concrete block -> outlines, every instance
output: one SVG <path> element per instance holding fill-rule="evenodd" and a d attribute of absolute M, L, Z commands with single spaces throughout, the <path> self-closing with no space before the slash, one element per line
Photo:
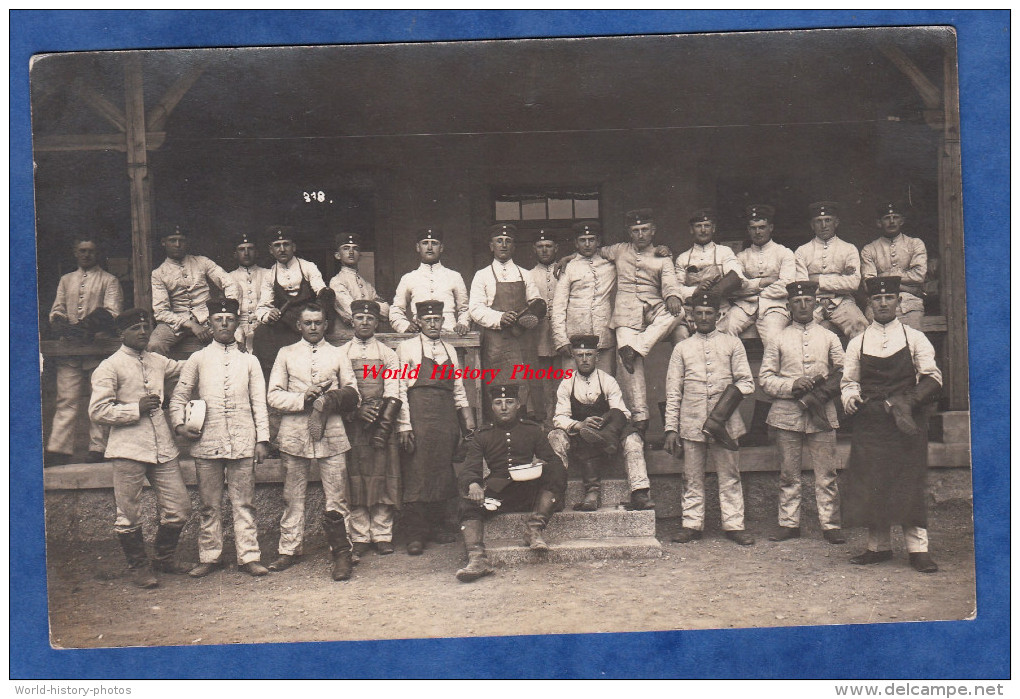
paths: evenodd
<path fill-rule="evenodd" d="M 555 514 L 551 518 L 546 530 L 549 540 L 598 539 L 608 537 L 636 537 L 655 536 L 655 512 L 650 510 L 642 511 L 627 511 L 614 507 L 602 507 L 597 512 L 576 512 L 569 509 Z M 529 513 L 509 513 L 496 516 L 486 522 L 486 538 L 505 539 L 520 538 L 523 534 Z"/>
<path fill-rule="evenodd" d="M 613 537 L 602 539 L 578 539 L 560 542 L 549 541 L 552 550 L 545 552 L 535 552 L 523 546 L 521 540 L 487 540 L 486 547 L 489 561 L 497 565 L 515 565 L 531 563 L 569 563 L 581 561 L 620 559 L 644 559 L 661 557 L 661 543 L 655 537 Z"/>

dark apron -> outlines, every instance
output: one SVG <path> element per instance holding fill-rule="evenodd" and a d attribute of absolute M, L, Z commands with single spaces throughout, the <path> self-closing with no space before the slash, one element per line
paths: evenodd
<path fill-rule="evenodd" d="M 520 386 L 519 401 L 522 406 L 527 406 L 530 394 L 527 383 L 521 378 L 514 380 L 510 378 L 515 365 L 531 364 L 536 368 L 534 360 L 534 339 L 529 332 L 516 337 L 511 328 L 501 329 L 483 328 L 481 338 L 481 355 L 484 369 L 501 369 L 492 383 L 484 386 L 485 401 L 484 405 L 487 415 L 491 401 L 491 388 L 515 382 Z M 526 287 L 522 274 L 520 282 L 501 282 L 497 280 L 494 298 L 491 308 L 496 311 L 520 313 L 527 308 Z"/>
<path fill-rule="evenodd" d="M 315 301 L 316 297 L 307 278 L 304 274 L 299 261 L 298 266 L 302 276 L 300 287 L 295 292 L 289 292 L 278 283 L 278 269 L 274 267 L 274 279 L 273 288 L 274 294 L 273 305 L 282 311 L 281 317 L 276 323 L 260 324 L 253 335 L 253 351 L 268 376 L 279 350 L 288 345 L 295 343 L 302 338 L 296 327 L 303 305 Z"/>
<path fill-rule="evenodd" d="M 928 417 L 919 409 L 914 411 L 914 418 L 920 429 L 919 435 L 911 437 L 898 430 L 892 416 L 885 411 L 884 402 L 886 398 L 916 385 L 916 373 L 909 344 L 889 357 L 877 357 L 861 353 L 861 387 L 864 404 L 854 416 L 850 458 L 841 480 L 840 490 L 844 527 L 866 526 L 881 529 L 894 525 L 927 527 L 926 478 L 928 455 Z"/>
<path fill-rule="evenodd" d="M 347 459 L 348 487 L 348 501 L 353 506 L 367 507 L 375 504 L 400 505 L 400 458 L 398 437 L 395 430 L 385 449 L 377 449 L 371 446 L 372 426 L 359 419 L 344 422 L 351 448 Z M 365 365 L 384 368 L 382 361 L 370 363 L 362 358 L 351 362 L 363 402 L 383 397 L 384 380 L 380 374 L 378 378 L 363 378 Z"/>
<path fill-rule="evenodd" d="M 601 383 L 601 378 L 597 377 L 599 381 L 600 391 L 599 395 L 595 402 L 589 405 L 580 401 L 575 395 L 576 380 L 572 387 L 570 399 L 571 403 L 571 419 L 581 421 L 593 416 L 600 417 L 605 416 L 611 408 L 607 397 Z M 589 458 L 608 455 L 599 447 L 592 445 L 580 438 L 572 439 L 572 451 L 576 451 L 578 457 Z M 637 431 L 629 421 L 627 426 L 621 433 L 621 444 L 626 437 Z"/>
<path fill-rule="evenodd" d="M 411 425 L 415 440 L 415 451 L 411 454 L 401 452 L 403 503 L 445 501 L 457 494 L 452 458 L 460 439 L 460 431 L 457 411 L 453 397 L 454 381 L 430 378 L 435 362 L 430 358 L 425 357 L 423 352 L 418 381 L 408 389 L 407 394 Z"/>

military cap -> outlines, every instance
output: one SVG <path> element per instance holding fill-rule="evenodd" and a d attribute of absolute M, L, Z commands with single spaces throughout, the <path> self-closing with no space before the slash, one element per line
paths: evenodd
<path fill-rule="evenodd" d="M 597 335 L 575 335 L 570 338 L 571 346 L 575 349 L 598 349 L 599 339 Z"/>
<path fill-rule="evenodd" d="M 745 208 L 745 218 L 749 220 L 767 220 L 771 222 L 775 214 L 775 208 L 769 205 L 759 204 L 753 204 L 755 205 L 750 205 Z"/>
<path fill-rule="evenodd" d="M 517 228 L 512 224 L 503 223 L 499 224 L 493 224 L 489 229 L 489 239 L 500 236 L 506 236 L 516 238 L 517 234 Z"/>
<path fill-rule="evenodd" d="M 519 394 L 519 388 L 518 384 L 512 383 L 499 385 L 492 388 L 491 399 L 501 398 L 518 398 Z"/>
<path fill-rule="evenodd" d="M 540 229 L 537 233 L 535 242 L 548 241 L 556 243 L 557 242 L 555 238 L 550 231 L 544 229 Z"/>
<path fill-rule="evenodd" d="M 877 218 L 881 218 L 887 215 L 893 214 L 897 214 L 905 217 L 907 213 L 907 207 L 900 202 L 890 201 L 884 201 L 876 209 Z"/>
<path fill-rule="evenodd" d="M 352 315 L 360 313 L 368 313 L 374 315 L 377 319 L 381 317 L 381 308 L 377 301 L 369 299 L 360 299 L 351 302 L 351 311 Z"/>
<path fill-rule="evenodd" d="M 292 231 L 289 227 L 275 227 L 271 229 L 269 240 L 270 244 L 283 241 L 295 242 Z"/>
<path fill-rule="evenodd" d="M 689 223 L 692 224 L 702 222 L 717 222 L 717 215 L 715 210 L 711 208 L 701 208 L 692 212 L 689 219 Z"/>
<path fill-rule="evenodd" d="M 442 242 L 442 231 L 437 228 L 420 228 L 416 233 L 416 241 L 421 242 L 427 240 L 432 240 L 438 242 Z"/>
<path fill-rule="evenodd" d="M 825 200 L 811 203 L 808 207 L 810 216 L 812 218 L 823 216 L 838 216 L 840 207 L 837 202 Z"/>
<path fill-rule="evenodd" d="M 881 277 L 870 277 L 865 280 L 866 288 L 869 296 L 884 294 L 894 294 L 898 295 L 900 291 L 900 276 L 883 276 Z"/>
<path fill-rule="evenodd" d="M 792 299 L 799 296 L 815 296 L 818 288 L 818 283 L 807 280 L 795 281 L 786 285 L 788 299 Z"/>
<path fill-rule="evenodd" d="M 252 244 L 254 245 L 257 244 L 255 238 L 247 233 L 241 233 L 236 236 L 235 241 L 235 247 L 239 247 L 243 245 Z"/>
<path fill-rule="evenodd" d="M 115 319 L 115 325 L 118 331 L 122 331 L 138 323 L 145 322 L 151 323 L 151 317 L 147 310 L 139 308 L 132 308 L 126 310 Z"/>
<path fill-rule="evenodd" d="M 172 230 L 169 227 L 164 230 L 160 238 L 166 238 L 172 236 L 182 236 L 187 237 L 188 234 L 186 232 L 182 231 L 179 225 L 175 225 Z"/>
<path fill-rule="evenodd" d="M 652 209 L 648 208 L 642 208 L 633 210 L 627 211 L 625 215 L 626 224 L 629 226 L 640 225 L 650 223 L 654 223 L 654 213 Z"/>
<path fill-rule="evenodd" d="M 233 299 L 225 298 L 214 300 L 211 299 L 206 302 L 207 309 L 210 316 L 220 313 L 228 313 L 236 316 L 239 312 L 239 302 Z"/>
<path fill-rule="evenodd" d="M 443 316 L 444 302 L 436 300 L 427 300 L 416 303 L 416 315 L 420 318 L 427 316 Z"/>
<path fill-rule="evenodd" d="M 572 228 L 574 236 L 587 235 L 597 235 L 601 236 L 602 232 L 600 223 L 598 221 L 590 220 L 579 221 L 572 224 Z"/>
<path fill-rule="evenodd" d="M 707 292 L 702 293 L 698 293 L 692 296 L 690 302 L 692 308 L 700 306 L 708 306 L 718 310 L 720 307 L 720 300 L 717 294 Z"/>
<path fill-rule="evenodd" d="M 360 237 L 357 233 L 345 232 L 338 234 L 335 238 L 335 243 L 337 248 L 338 248 L 344 245 L 355 245 L 359 246 L 362 244 Z"/>

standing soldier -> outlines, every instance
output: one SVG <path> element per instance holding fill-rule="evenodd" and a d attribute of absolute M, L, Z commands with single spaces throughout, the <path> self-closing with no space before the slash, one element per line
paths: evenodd
<path fill-rule="evenodd" d="M 239 293 L 232 277 L 216 263 L 204 256 L 188 254 L 188 237 L 177 227 L 173 232 L 163 236 L 161 242 L 166 254 L 165 262 L 151 272 L 153 318 L 158 323 L 150 336 L 148 351 L 167 356 L 178 344 L 180 352 L 192 353 L 211 341 L 213 332 L 209 329 L 206 303 L 210 297 L 209 281 L 218 287 L 227 298 L 239 300 Z"/>
<path fill-rule="evenodd" d="M 532 511 L 526 522 L 525 542 L 532 551 L 545 552 L 550 548 L 544 538 L 544 531 L 566 489 L 566 468 L 551 446 L 541 426 L 529 420 L 519 418 L 518 385 L 511 384 L 498 386 L 493 392 L 491 408 L 494 422 L 481 428 L 468 443 L 467 454 L 462 466 L 458 470 L 458 483 L 461 494 L 459 516 L 469 564 L 456 572 L 456 577 L 463 582 L 470 582 L 493 573 L 485 554 L 483 518 L 497 512 Z M 540 476 L 527 480 L 512 480 L 509 468 L 542 462 Z M 490 472 L 485 477 L 483 461 Z"/>
<path fill-rule="evenodd" d="M 916 330 L 921 330 L 921 320 L 924 315 L 924 289 L 928 268 L 926 247 L 921 239 L 907 236 L 902 232 L 906 221 L 906 207 L 896 202 L 887 202 L 878 207 L 876 224 L 882 232 L 880 236 L 861 250 L 861 272 L 864 279 L 880 276 L 900 276 L 900 300 L 897 316 L 902 323 Z M 866 314 L 869 320 L 873 319 L 870 303 Z"/>
<path fill-rule="evenodd" d="M 481 354 L 484 369 L 500 369 L 492 383 L 484 387 L 483 394 L 488 395 L 496 386 L 512 382 L 524 382 L 523 377 L 511 378 L 516 365 L 529 365 L 536 358 L 524 333 L 536 327 L 547 311 L 546 302 L 524 269 L 515 264 L 512 259 L 515 249 L 516 227 L 511 224 L 496 224 L 490 227 L 489 246 L 494 258 L 490 265 L 476 272 L 472 281 L 469 299 L 469 310 L 472 320 L 482 327 Z M 530 390 L 526 383 L 521 383 L 520 398 L 522 405 L 528 406 Z M 483 404 L 490 404 L 492 400 L 485 400 Z"/>
<path fill-rule="evenodd" d="M 264 372 L 268 374 L 280 349 L 299 340 L 301 336 L 297 328 L 297 322 L 304 306 L 310 303 L 317 303 L 322 309 L 331 309 L 335 301 L 335 294 L 325 283 L 315 263 L 296 257 L 297 248 L 292 233 L 286 228 L 276 228 L 271 238 L 270 251 L 276 262 L 264 276 L 256 315 L 259 322 L 253 341 L 254 352 L 259 359 Z"/>
<path fill-rule="evenodd" d="M 711 294 L 702 294 L 691 298 L 697 333 L 674 346 L 669 363 L 666 382 L 665 450 L 675 455 L 682 439 L 684 458 L 684 491 L 682 497 L 683 525 L 674 542 L 687 543 L 701 538 L 704 526 L 704 476 L 707 458 L 712 458 L 716 468 L 723 529 L 726 537 L 740 545 L 753 545 L 754 537 L 744 529 L 744 504 L 740 473 L 737 440 L 746 430 L 737 409 L 743 397 L 754 392 L 754 384 L 743 345 L 739 339 L 716 329 L 719 313 L 719 300 Z"/>
<path fill-rule="evenodd" d="M 768 418 L 768 424 L 776 429 L 776 442 L 780 463 L 779 529 L 769 540 L 780 541 L 800 537 L 801 478 L 803 466 L 803 453 L 806 448 L 814 474 L 815 494 L 819 520 L 825 540 L 833 544 L 842 544 L 846 541 L 840 529 L 839 504 L 836 480 L 839 463 L 836 450 L 837 415 L 832 400 L 838 396 L 844 358 L 844 352 L 837 336 L 814 322 L 817 284 L 807 281 L 791 282 L 786 289 L 792 322 L 766 345 L 759 378 L 762 389 L 774 399 Z"/>
<path fill-rule="evenodd" d="M 462 336 L 470 330 L 470 318 L 468 310 L 469 295 L 463 278 L 460 273 L 443 266 L 441 259 L 443 249 L 442 232 L 435 228 L 424 228 L 417 232 L 416 250 L 420 260 L 419 268 L 403 275 L 398 283 L 393 303 L 390 307 L 389 316 L 390 323 L 395 332 L 420 332 L 413 318 L 415 309 L 418 303 L 429 300 L 437 300 L 443 302 L 445 313 L 444 327 Z"/>
<path fill-rule="evenodd" d="M 117 278 L 100 268 L 97 242 L 91 236 L 80 236 L 71 243 L 78 269 L 61 277 L 49 317 L 50 324 L 58 338 L 86 339 L 98 332 L 115 332 L 113 321 L 122 309 L 122 292 Z M 56 360 L 56 407 L 47 444 L 46 465 L 56 465 L 67 462 L 74 452 L 75 427 L 82 400 L 83 389 L 93 369 L 100 363 L 98 359 L 85 357 L 62 357 Z M 102 460 L 106 442 L 103 427 L 90 421 L 89 430 L 88 462 L 97 462 Z"/>
<path fill-rule="evenodd" d="M 554 266 L 559 245 L 547 230 L 539 230 L 534 245 L 537 261 L 536 266 L 528 272 L 532 282 L 538 290 L 548 309 L 552 307 L 557 280 L 554 274 Z M 554 341 L 548 312 L 529 334 L 535 344 L 538 367 L 542 369 L 552 368 L 559 369 L 561 364 Z M 545 381 L 532 392 L 531 403 L 527 408 L 535 420 L 542 422 L 551 418 L 555 403 L 555 381 Z"/>
<path fill-rule="evenodd" d="M 379 303 L 373 300 L 352 300 L 350 307 L 355 337 L 339 348 L 353 370 L 362 402 L 358 410 L 344 422 L 351 446 L 348 468 L 350 513 L 350 532 L 355 556 L 363 556 L 373 543 L 379 555 L 393 553 L 392 533 L 395 508 L 400 504 L 400 458 L 398 441 L 394 430 L 400 413 L 399 385 L 397 380 L 383 378 L 383 370 L 399 373 L 399 363 L 396 353 L 375 338 L 375 332 L 383 313 Z"/>
<path fill-rule="evenodd" d="M 354 300 L 373 300 L 378 304 L 383 314 L 382 319 L 389 315 L 389 304 L 378 295 L 373 285 L 360 275 L 358 266 L 361 256 L 361 241 L 359 235 L 352 233 L 339 233 L 335 239 L 335 251 L 334 256 L 341 264 L 340 270 L 331 280 L 329 284 L 335 295 L 334 309 L 335 315 L 327 340 L 338 345 L 352 338 L 354 334 L 351 305 Z"/>
<path fill-rule="evenodd" d="M 235 249 L 235 256 L 239 264 L 238 268 L 229 273 L 239 290 L 239 320 L 237 332 L 237 341 L 249 354 L 254 350 L 253 341 L 255 330 L 258 326 L 256 314 L 264 281 L 268 270 L 256 264 L 257 250 L 254 237 L 244 234 L 239 235 Z"/>
<path fill-rule="evenodd" d="M 798 248 L 795 254 L 797 265 L 797 279 L 815 281 L 818 285 L 818 306 L 815 312 L 816 321 L 825 327 L 841 332 L 845 338 L 849 339 L 861 333 L 867 325 L 867 320 L 856 304 L 854 296 L 861 282 L 861 262 L 857 247 L 835 236 L 839 223 L 838 204 L 830 201 L 821 201 L 809 204 L 810 224 L 815 236 L 812 240 Z"/>
<path fill-rule="evenodd" d="M 600 468 L 605 466 L 609 455 L 615 454 L 622 443 L 631 495 L 630 508 L 635 510 L 654 509 L 641 438 L 629 423 L 630 413 L 625 404 L 619 384 L 610 374 L 596 368 L 599 352 L 597 335 L 579 335 L 570 338 L 576 370 L 572 377 L 563 380 L 557 390 L 557 401 L 553 422 L 555 429 L 549 433 L 549 442 L 565 464 L 575 465 L 581 471 L 585 493 L 583 500 L 573 508 L 580 511 L 596 511 L 600 506 Z"/>
<path fill-rule="evenodd" d="M 170 419 L 176 434 L 197 441 L 190 450 L 195 462 L 198 489 L 202 502 L 199 540 L 199 565 L 188 573 L 193 577 L 205 577 L 220 565 L 223 545 L 222 524 L 222 502 L 225 481 L 232 508 L 236 555 L 239 567 L 252 576 L 266 575 L 268 571 L 261 563 L 254 509 L 255 463 L 262 463 L 268 452 L 269 431 L 265 381 L 256 357 L 239 348 L 236 338 L 240 305 L 232 299 L 206 302 L 214 342 L 188 357 L 170 401 Z M 202 427 L 186 424 L 185 407 L 196 393 L 206 406 L 205 418 Z"/>
<path fill-rule="evenodd" d="M 301 552 L 305 526 L 305 498 L 311 459 L 317 460 L 325 499 L 323 525 L 333 560 L 332 575 L 333 580 L 348 580 L 351 574 L 352 558 L 346 523 L 348 517 L 346 452 L 351 448 L 340 414 L 358 406 L 359 396 L 349 360 L 339 349 L 325 341 L 326 319 L 322 307 L 308 302 L 298 312 L 297 328 L 302 340 L 280 350 L 273 366 L 268 389 L 268 405 L 283 414 L 278 436 L 281 457 L 285 472 L 284 491 L 285 509 L 282 516 L 278 557 L 269 566 L 270 571 L 282 571 L 293 565 Z"/>
<path fill-rule="evenodd" d="M 696 332 L 690 302 L 692 298 L 710 291 L 720 300 L 720 311 L 718 327 L 721 332 L 738 333 L 731 332 L 728 325 L 730 308 L 729 297 L 739 291 L 745 281 L 740 263 L 731 248 L 714 243 L 717 226 L 717 215 L 714 209 L 704 208 L 693 211 L 689 219 L 689 226 L 693 241 L 692 247 L 678 255 L 675 262 L 676 274 L 686 309 L 686 323 L 678 325 L 673 334 L 674 344 Z"/>
<path fill-rule="evenodd" d="M 147 588 L 159 586 L 154 571 L 178 574 L 187 573 L 193 566 L 174 561 L 174 556 L 181 533 L 190 515 L 191 503 L 179 466 L 179 453 L 162 407 L 165 381 L 178 377 L 183 363 L 146 350 L 153 329 L 148 311 L 132 308 L 117 317 L 116 322 L 123 344 L 119 350 L 101 363 L 93 373 L 89 416 L 95 423 L 111 426 L 105 455 L 112 463 L 117 518 L 114 527 L 137 586 Z M 159 524 L 154 543 L 154 554 L 150 569 L 142 529 L 141 496 L 146 480 L 152 487 L 159 506 Z"/>
<path fill-rule="evenodd" d="M 928 552 L 927 516 L 928 409 L 941 391 L 942 375 L 935 362 L 934 348 L 923 333 L 900 323 L 895 317 L 900 295 L 899 280 L 895 277 L 872 277 L 865 281 L 875 322 L 848 343 L 841 389 L 846 415 L 854 415 L 850 457 L 844 475 L 843 499 L 844 523 L 848 526 L 867 526 L 867 550 L 849 560 L 858 565 L 874 564 L 891 559 L 890 527 L 896 523 L 902 526 L 911 565 L 921 573 L 933 573 L 939 569 Z"/>
<path fill-rule="evenodd" d="M 420 367 L 418 373 L 412 377 L 403 372 L 399 382 L 400 413 L 398 427 L 401 448 L 405 453 L 402 457 L 402 509 L 407 538 L 406 548 L 409 555 L 421 555 L 427 540 L 448 544 L 457 539 L 442 528 L 447 502 L 457 494 L 452 460 L 461 438 L 468 438 L 475 429 L 474 417 L 461 378 L 443 378 L 442 368 L 455 369 L 460 366 L 455 351 L 440 338 L 444 319 L 444 304 L 437 300 L 419 302 L 416 307 L 416 325 L 421 328 L 420 334 L 404 341 L 397 348 L 398 365 L 409 368 Z"/>
<path fill-rule="evenodd" d="M 598 253 L 601 242 L 601 225 L 596 221 L 581 221 L 572 225 L 577 256 L 566 264 L 557 282 L 550 319 L 554 345 L 562 357 L 565 368 L 574 368 L 570 338 L 576 335 L 598 335 L 597 368 L 613 375 L 615 363 L 615 335 L 610 325 L 616 288 L 616 267 Z"/>

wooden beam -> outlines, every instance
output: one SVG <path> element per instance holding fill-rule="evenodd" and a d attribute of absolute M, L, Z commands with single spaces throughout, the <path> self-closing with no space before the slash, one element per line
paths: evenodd
<path fill-rule="evenodd" d="M 108 100 L 97 92 L 92 88 L 84 85 L 78 85 L 78 94 L 103 117 L 116 128 L 121 132 L 126 132 L 126 120 L 122 111 Z"/>
<path fill-rule="evenodd" d="M 126 152 L 127 147 L 125 134 L 80 134 L 78 135 L 54 135 L 37 137 L 33 143 L 33 149 L 38 152 L 71 151 L 115 151 Z M 165 142 L 166 132 L 147 132 L 146 137 L 146 147 L 150 150 L 156 150 Z"/>
<path fill-rule="evenodd" d="M 169 88 L 160 101 L 148 114 L 146 120 L 149 129 L 155 131 L 163 129 L 169 116 L 178 103 L 203 73 L 205 69 L 203 65 L 194 66 L 180 78 Z"/>
<path fill-rule="evenodd" d="M 139 53 L 128 53 L 125 64 L 125 97 L 127 164 L 131 195 L 130 199 L 132 227 L 132 276 L 134 287 L 134 306 L 144 308 L 151 308 L 151 275 L 152 264 L 150 244 L 151 234 L 152 195 L 147 164 L 147 149 L 141 57 Z"/>
<path fill-rule="evenodd" d="M 941 91 L 923 72 L 919 67 L 904 54 L 902 50 L 892 44 L 879 47 L 882 52 L 911 82 L 928 109 L 941 109 Z"/>

